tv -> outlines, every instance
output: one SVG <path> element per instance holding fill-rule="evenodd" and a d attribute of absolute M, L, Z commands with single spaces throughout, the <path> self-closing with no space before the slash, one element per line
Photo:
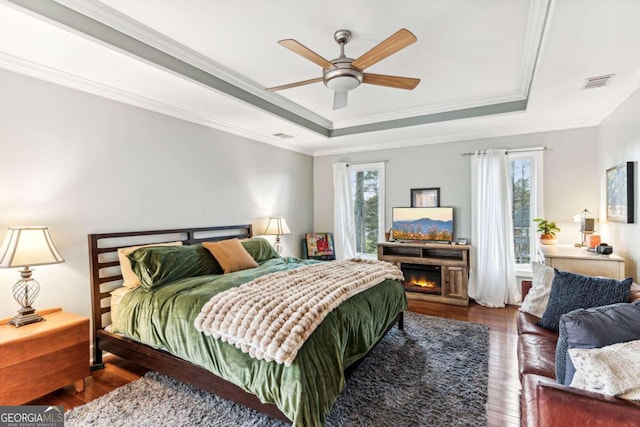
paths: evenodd
<path fill-rule="evenodd" d="M 392 238 L 399 241 L 416 242 L 435 242 L 448 243 L 453 241 L 454 224 L 453 207 L 392 207 Z"/>

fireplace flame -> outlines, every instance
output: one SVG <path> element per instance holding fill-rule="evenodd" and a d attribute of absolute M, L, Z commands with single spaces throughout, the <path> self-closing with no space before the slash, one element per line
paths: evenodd
<path fill-rule="evenodd" d="M 434 288 L 438 287 L 436 282 L 423 279 L 417 279 L 417 280 L 412 278 L 410 282 L 410 285 L 426 288 Z"/>

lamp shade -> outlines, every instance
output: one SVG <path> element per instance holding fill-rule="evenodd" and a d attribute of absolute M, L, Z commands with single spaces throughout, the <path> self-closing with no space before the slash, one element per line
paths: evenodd
<path fill-rule="evenodd" d="M 271 217 L 268 224 L 267 228 L 263 234 L 266 235 L 274 235 L 278 236 L 292 233 L 288 226 L 285 219 L 282 217 Z"/>
<path fill-rule="evenodd" d="M 51 238 L 48 228 L 43 226 L 33 226 L 29 227 L 9 227 L 7 234 L 0 249 L 0 268 L 13 268 L 52 264 L 65 262 L 55 247 Z"/>

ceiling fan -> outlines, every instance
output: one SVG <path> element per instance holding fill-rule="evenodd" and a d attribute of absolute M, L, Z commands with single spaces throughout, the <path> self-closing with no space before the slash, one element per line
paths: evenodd
<path fill-rule="evenodd" d="M 330 61 L 322 57 L 292 38 L 278 41 L 280 45 L 309 60 L 324 68 L 322 77 L 297 82 L 269 88 L 268 91 L 276 91 L 310 84 L 318 82 L 322 82 L 330 89 L 334 91 L 333 110 L 339 109 L 346 106 L 348 92 L 356 88 L 363 83 L 390 87 L 394 88 L 412 90 L 420 83 L 420 79 L 367 73 L 362 72 L 367 68 L 417 41 L 416 37 L 409 31 L 405 29 L 401 29 L 356 59 L 346 57 L 344 53 L 344 46 L 351 40 L 351 32 L 347 30 L 339 30 L 335 32 L 334 39 L 340 46 L 340 56 Z"/>

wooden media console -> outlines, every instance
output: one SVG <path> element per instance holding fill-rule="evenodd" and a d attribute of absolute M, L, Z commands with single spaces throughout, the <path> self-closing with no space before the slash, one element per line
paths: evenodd
<path fill-rule="evenodd" d="M 408 298 L 431 301 L 463 306 L 468 306 L 468 283 L 470 264 L 470 245 L 455 245 L 431 243 L 411 243 L 385 242 L 378 244 L 378 259 L 394 263 L 402 270 L 405 277 L 404 287 Z"/>

